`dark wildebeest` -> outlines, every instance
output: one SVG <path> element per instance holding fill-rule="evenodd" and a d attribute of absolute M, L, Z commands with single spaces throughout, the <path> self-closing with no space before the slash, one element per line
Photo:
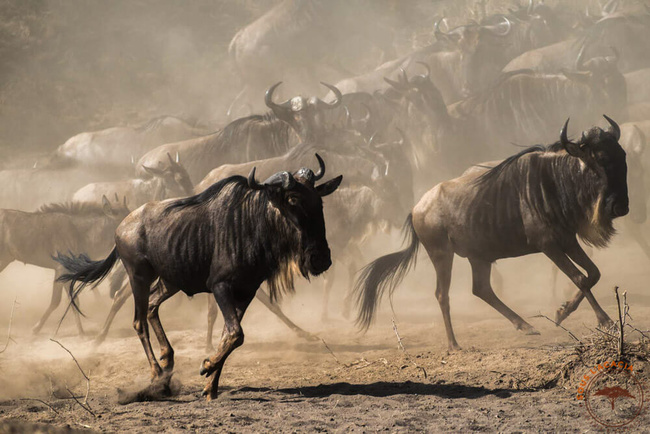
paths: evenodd
<path fill-rule="evenodd" d="M 503 158 L 511 152 L 511 143 L 541 143 L 550 142 L 549 131 L 572 113 L 577 113 L 576 122 L 582 127 L 587 127 L 599 109 L 606 108 L 618 117 L 625 118 L 626 106 L 626 88 L 625 79 L 616 66 L 617 55 L 585 60 L 579 55 L 576 63 L 581 71 L 565 72 L 560 75 L 541 74 L 530 71 L 516 71 L 506 74 L 489 90 L 448 107 L 444 103 L 438 90 L 427 75 L 419 75 L 393 86 L 412 102 L 417 111 L 426 115 L 434 133 L 437 150 L 441 153 L 436 156 L 445 162 L 444 169 L 451 170 L 451 175 L 457 176 L 462 169 L 478 162 Z M 424 149 L 421 154 L 431 155 L 432 149 Z"/>
<path fill-rule="evenodd" d="M 91 183 L 78 190 L 73 196 L 73 201 L 84 202 L 99 202 L 102 196 L 110 197 L 114 195 L 125 198 L 132 208 L 136 208 L 150 201 L 158 201 L 170 198 L 193 195 L 193 186 L 189 175 L 181 163 L 178 154 L 175 160 L 167 153 L 169 162 L 164 168 L 142 167 L 153 177 L 149 179 L 132 179 L 121 181 Z"/>
<path fill-rule="evenodd" d="M 55 271 L 51 302 L 41 319 L 33 328 L 33 333 L 38 333 L 50 315 L 60 304 L 63 284 L 56 280 L 64 273 L 64 268 L 51 257 L 59 251 L 84 251 L 95 256 L 105 255 L 109 250 L 113 241 L 114 232 L 118 225 L 129 212 L 125 202 L 112 204 L 104 196 L 101 203 L 58 203 L 45 205 L 35 212 L 28 212 L 6 209 L 0 209 L 0 225 L 3 229 L 0 247 L 0 271 L 4 270 L 13 260 Z M 84 334 L 78 312 L 75 317 L 79 333 Z"/>
<path fill-rule="evenodd" d="M 364 269 L 355 288 L 360 308 L 358 322 L 363 328 L 369 328 L 382 293 L 388 288 L 391 295 L 414 261 L 421 241 L 437 271 L 436 297 L 440 303 L 450 350 L 459 348 L 453 332 L 449 310 L 449 291 L 454 254 L 468 258 L 472 268 L 474 294 L 484 300 L 512 322 L 516 328 L 531 333 L 538 332 L 497 298 L 490 284 L 491 265 L 495 260 L 541 252 L 554 262 L 580 289 L 580 295 L 557 312 L 556 320 L 558 324 L 576 308 L 584 296 L 588 299 L 601 325 L 611 325 L 611 320 L 594 298 L 591 289 L 601 277 L 598 269 L 578 244 L 577 237 L 597 247 L 606 246 L 614 232 L 612 219 L 628 214 L 627 170 L 625 152 L 618 142 L 621 130 L 613 120 L 606 118 L 611 125 L 608 131 L 594 127 L 576 143 L 567 138 L 567 121 L 561 131 L 560 141 L 547 147 L 535 146 L 512 156 L 485 173 L 475 172 L 439 184 L 427 193 L 413 209 L 404 226 L 411 241 L 407 249 L 378 258 Z M 586 277 L 574 263 L 587 272 Z"/>
<path fill-rule="evenodd" d="M 71 272 L 60 279 L 69 282 L 72 299 L 88 284 L 101 281 L 120 258 L 127 271 L 135 302 L 134 327 L 147 355 L 154 380 L 168 381 L 173 370 L 173 350 L 163 330 L 158 314 L 160 303 L 181 290 L 190 296 L 205 291 L 213 294 L 226 321 L 216 354 L 202 362 L 200 373 L 210 378 L 204 390 L 209 399 L 216 398 L 220 374 L 227 356 L 245 340 L 240 321 L 262 282 L 267 281 L 272 300 L 286 291 L 292 292 L 294 273 L 299 272 L 304 276 L 321 274 L 331 266 L 330 250 L 327 244 L 321 197 L 334 192 L 342 180 L 342 175 L 316 187 L 315 182 L 323 177 L 324 169 L 315 173 L 304 167 L 294 176 L 286 172 L 278 172 L 260 185 L 255 179 L 255 169 L 248 177 L 234 176 L 217 183 L 198 195 L 146 204 L 129 215 L 116 230 L 116 246 L 105 260 L 93 261 L 87 256 L 60 256 L 56 259 Z M 149 338 L 148 319 L 152 325 L 161 346 L 160 365 L 156 359 Z M 149 301 L 151 286 L 159 278 L 159 288 L 154 299 Z M 75 282 L 83 282 L 73 295 Z"/>
<path fill-rule="evenodd" d="M 326 103 L 316 97 L 305 98 L 298 96 L 279 104 L 273 101 L 273 93 L 280 83 L 276 83 L 266 91 L 265 102 L 270 111 L 262 115 L 253 115 L 235 120 L 216 133 L 200 138 L 163 145 L 145 154 L 140 160 L 136 168 L 136 175 L 141 178 L 150 177 L 142 166 L 155 167 L 167 164 L 167 154 L 175 155 L 179 154 L 189 174 L 195 179 L 201 179 L 212 169 L 226 163 L 236 163 L 272 157 L 283 154 L 301 142 L 323 140 L 323 127 L 319 122 L 322 117 L 322 111 L 333 109 L 341 104 L 341 93 L 333 86 L 323 83 L 328 88 L 338 95 L 337 101 Z"/>
<path fill-rule="evenodd" d="M 235 112 L 241 103 L 247 102 L 257 106 L 257 102 L 251 99 L 269 82 L 288 78 L 302 87 L 302 91 L 311 92 L 315 77 L 323 77 L 336 80 L 352 74 L 348 71 L 367 69 L 363 62 L 374 54 L 368 49 L 375 47 L 382 51 L 383 61 L 394 57 L 393 36 L 383 21 L 396 15 L 383 12 L 386 6 L 377 1 L 321 0 L 284 0 L 256 20 L 237 32 L 231 41 L 228 49 L 231 60 L 243 85 L 243 89 L 230 106 L 229 113 Z"/>

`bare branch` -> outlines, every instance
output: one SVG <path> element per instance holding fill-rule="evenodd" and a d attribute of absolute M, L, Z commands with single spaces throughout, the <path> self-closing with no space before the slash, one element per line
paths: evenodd
<path fill-rule="evenodd" d="M 338 364 L 342 364 L 339 359 L 338 359 L 325 341 L 322 337 L 319 337 L 319 338 L 322 342 L 326 348 Z"/>
<path fill-rule="evenodd" d="M 2 350 L 0 350 L 0 354 L 6 351 L 7 348 L 10 342 L 14 340 L 11 337 L 11 331 L 14 313 L 15 308 L 17 303 L 17 297 L 15 297 L 14 300 L 11 311 L 8 329 L 7 339 Z"/>
<path fill-rule="evenodd" d="M 89 406 L 82 404 L 70 390 L 70 389 L 66 387 L 66 389 L 70 395 L 79 405 L 81 407 L 88 412 L 94 417 L 96 418 L 97 417 L 95 413 L 91 410 Z"/>
<path fill-rule="evenodd" d="M 560 324 L 556 322 L 547 316 L 540 313 L 540 314 L 532 316 L 532 318 L 544 318 L 548 320 L 568 333 L 570 337 L 572 337 L 575 341 L 584 346 L 584 343 L 579 339 L 570 331 Z"/>
<path fill-rule="evenodd" d="M 614 288 L 617 304 L 619 320 L 619 336 L 618 353 L 619 359 L 623 357 L 624 335 L 624 325 L 621 308 L 621 304 L 619 295 L 618 291 L 619 287 L 615 286 Z"/>
<path fill-rule="evenodd" d="M 40 399 L 34 398 L 21 398 L 18 400 L 25 401 L 37 401 L 45 405 L 51 409 L 54 413 L 58 415 L 60 413 L 55 409 L 51 406 L 51 405 L 44 401 Z"/>
<path fill-rule="evenodd" d="M 72 358 L 75 362 L 79 370 L 82 374 L 86 380 L 86 394 L 84 398 L 84 404 L 88 406 L 88 398 L 90 387 L 90 379 L 85 373 L 77 360 L 70 350 L 69 350 L 57 340 L 50 338 L 50 341 L 56 343 L 67 352 L 69 353 Z"/>
<path fill-rule="evenodd" d="M 401 350 L 406 353 L 406 351 L 402 343 L 402 339 L 400 335 L 399 334 L 396 323 L 394 318 L 392 318 L 393 331 L 395 332 L 398 342 L 398 344 Z"/>

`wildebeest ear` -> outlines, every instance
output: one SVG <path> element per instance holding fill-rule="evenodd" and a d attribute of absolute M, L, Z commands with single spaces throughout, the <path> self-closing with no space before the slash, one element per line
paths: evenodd
<path fill-rule="evenodd" d="M 110 202 L 105 195 L 102 195 L 102 208 L 104 213 L 108 215 L 112 215 L 113 211 L 112 207 L 110 203 Z"/>
<path fill-rule="evenodd" d="M 164 173 L 163 172 L 162 170 L 146 166 L 147 165 L 142 165 L 143 169 L 148 173 L 153 176 L 160 176 Z"/>
<path fill-rule="evenodd" d="M 562 73 L 567 79 L 581 83 L 586 83 L 591 77 L 591 73 L 589 72 L 585 72 L 569 71 L 565 69 L 560 70 Z"/>
<path fill-rule="evenodd" d="M 339 175 L 339 176 L 328 181 L 316 187 L 316 190 L 319 194 L 322 197 L 326 196 L 334 192 L 339 186 L 343 178 L 343 175 Z"/>

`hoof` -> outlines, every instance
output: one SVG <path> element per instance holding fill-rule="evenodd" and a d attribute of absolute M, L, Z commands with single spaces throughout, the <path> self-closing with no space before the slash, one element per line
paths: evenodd
<path fill-rule="evenodd" d="M 526 335 L 540 335 L 540 332 L 533 328 L 529 329 L 524 331 Z"/>
<path fill-rule="evenodd" d="M 315 335 L 310 333 L 304 332 L 305 333 L 300 333 L 298 336 L 302 339 L 313 342 L 318 341 L 321 339 L 319 337 Z"/>
<path fill-rule="evenodd" d="M 209 359 L 206 359 L 202 362 L 199 374 L 202 376 L 207 376 L 212 373 L 214 369 L 211 364 Z"/>
<path fill-rule="evenodd" d="M 456 343 L 454 344 L 450 344 L 448 347 L 448 352 L 450 353 L 458 351 L 460 351 L 463 349 Z"/>

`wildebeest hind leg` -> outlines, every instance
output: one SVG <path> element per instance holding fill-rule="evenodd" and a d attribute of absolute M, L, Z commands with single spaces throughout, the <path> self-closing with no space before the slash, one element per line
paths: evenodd
<path fill-rule="evenodd" d="M 207 395 L 207 400 L 216 399 L 220 375 L 224 364 L 227 358 L 232 351 L 243 344 L 244 340 L 244 334 L 240 324 L 246 309 L 255 295 L 255 290 L 248 293 L 240 292 L 236 300 L 234 293 L 235 289 L 225 283 L 217 283 L 212 291 L 224 318 L 224 326 L 221 339 L 215 355 L 205 359 L 202 363 L 200 371 L 200 375 L 204 375 L 210 377 L 203 391 L 203 395 Z"/>
<path fill-rule="evenodd" d="M 113 302 L 102 329 L 96 338 L 95 337 L 94 345 L 98 345 L 102 343 L 105 339 L 108 333 L 115 316 L 122 307 L 130 295 L 129 287 L 128 278 L 125 278 L 120 289 L 114 294 L 113 298 Z"/>
<path fill-rule="evenodd" d="M 508 307 L 496 296 L 491 286 L 490 279 L 492 264 L 486 261 L 474 259 L 469 259 L 472 270 L 472 293 L 483 300 L 509 320 L 510 320 L 517 330 L 521 330 L 529 334 L 540 334 L 534 328 Z"/>
<path fill-rule="evenodd" d="M 206 341 L 206 351 L 210 352 L 214 350 L 212 342 L 213 340 L 213 331 L 215 322 L 218 316 L 218 307 L 213 295 L 208 293 L 208 314 L 207 321 L 208 323 Z"/>
<path fill-rule="evenodd" d="M 429 243 L 423 243 L 435 268 L 436 272 L 437 281 L 435 294 L 438 301 L 443 316 L 448 342 L 448 347 L 450 351 L 459 350 L 461 349 L 456 340 L 452 325 L 450 314 L 449 297 L 449 292 L 454 255 L 453 251 L 446 248 L 442 248 L 438 244 L 446 243 L 441 238 L 437 242 Z"/>
<path fill-rule="evenodd" d="M 580 246 L 576 240 L 566 253 L 558 248 L 545 249 L 544 253 L 557 265 L 560 270 L 566 274 L 579 289 L 580 293 L 576 294 L 572 300 L 561 308 L 556 313 L 556 323 L 559 324 L 575 310 L 585 296 L 593 309 L 601 326 L 610 326 L 613 322 L 604 310 L 600 306 L 591 292 L 591 288 L 597 283 L 600 278 L 600 273 L 598 269 Z M 575 266 L 573 261 L 587 272 L 587 277 Z"/>
<path fill-rule="evenodd" d="M 174 351 L 164 331 L 158 315 L 160 305 L 166 300 L 178 292 L 178 290 L 170 289 L 159 280 L 155 286 L 150 297 L 148 309 L 148 319 L 155 333 L 159 343 L 161 352 L 159 358 L 161 367 L 164 371 L 169 373 L 173 371 L 174 363 Z"/>
<path fill-rule="evenodd" d="M 50 304 L 37 324 L 31 329 L 34 334 L 41 332 L 40 331 L 52 312 L 58 307 L 61 301 L 64 284 L 57 281 L 58 277 L 64 273 L 59 269 L 55 269 L 55 275 L 52 290 L 52 295 L 51 299 Z"/>
<path fill-rule="evenodd" d="M 260 288 L 256 294 L 256 298 L 266 307 L 274 314 L 286 325 L 292 330 L 301 338 L 313 341 L 318 339 L 317 337 L 310 333 L 302 329 L 294 323 L 285 315 L 277 304 L 271 301 L 270 296 L 266 292 L 266 291 Z"/>
<path fill-rule="evenodd" d="M 147 319 L 150 290 L 151 285 L 156 277 L 153 270 L 148 264 L 138 264 L 134 266 L 126 263 L 123 258 L 123 262 L 127 271 L 134 298 L 135 309 L 133 326 L 140 340 L 151 367 L 151 371 L 152 381 L 156 379 L 162 374 L 162 370 L 155 357 L 151 344 Z"/>

